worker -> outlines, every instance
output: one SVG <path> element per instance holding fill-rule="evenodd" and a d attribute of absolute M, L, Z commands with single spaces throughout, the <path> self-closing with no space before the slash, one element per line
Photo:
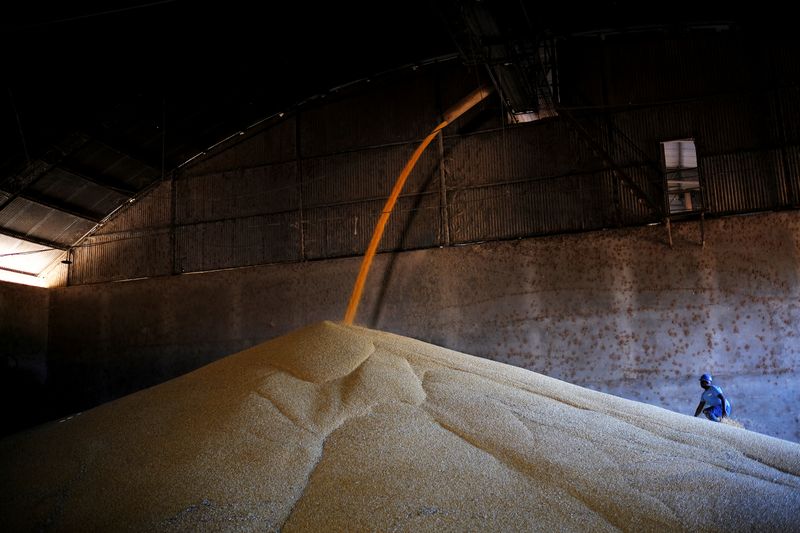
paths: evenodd
<path fill-rule="evenodd" d="M 730 404 L 723 394 L 721 387 L 712 384 L 713 378 L 709 373 L 703 373 L 700 378 L 700 384 L 704 391 L 701 396 L 701 398 L 694 415 L 696 418 L 702 411 L 708 419 L 717 422 L 721 422 L 724 417 L 730 415 Z"/>

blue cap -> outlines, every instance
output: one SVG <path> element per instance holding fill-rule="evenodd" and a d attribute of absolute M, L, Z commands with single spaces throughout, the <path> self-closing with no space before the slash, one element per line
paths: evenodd
<path fill-rule="evenodd" d="M 713 382 L 711 374 L 705 373 L 700 376 L 700 380 L 701 382 L 705 381 L 709 383 Z"/>

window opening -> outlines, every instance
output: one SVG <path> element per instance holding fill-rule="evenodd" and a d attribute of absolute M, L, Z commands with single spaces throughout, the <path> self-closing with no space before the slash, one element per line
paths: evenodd
<path fill-rule="evenodd" d="M 662 142 L 662 152 L 666 181 L 667 201 L 670 214 L 703 211 L 702 195 L 694 140 L 688 139 L 671 141 Z"/>

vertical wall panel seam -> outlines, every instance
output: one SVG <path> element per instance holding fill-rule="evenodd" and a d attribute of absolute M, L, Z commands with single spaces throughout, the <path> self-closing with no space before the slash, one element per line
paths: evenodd
<path fill-rule="evenodd" d="M 177 256 L 176 214 L 177 198 L 176 173 L 173 171 L 170 176 L 170 242 L 171 264 L 171 273 L 174 275 L 178 273 Z"/>
<path fill-rule="evenodd" d="M 440 227 L 442 234 L 440 244 L 446 246 L 450 246 L 449 224 L 447 208 L 446 170 L 444 156 L 444 148 L 443 135 L 441 132 L 438 136 L 439 160 L 439 167 L 440 185 L 439 189 L 441 214 Z"/>
<path fill-rule="evenodd" d="M 782 92 L 776 89 L 773 95 L 773 104 L 771 107 L 773 111 L 773 123 L 777 125 L 778 129 L 778 143 L 780 146 L 780 174 L 782 181 L 782 189 L 785 191 L 784 202 L 789 205 L 796 203 L 793 193 L 793 189 L 791 185 L 791 180 L 786 148 L 787 142 L 786 129 L 784 121 L 785 117 L 783 112 L 782 97 Z"/>
<path fill-rule="evenodd" d="M 303 185 L 303 161 L 301 151 L 301 131 L 300 124 L 301 114 L 299 111 L 295 116 L 295 155 L 297 174 L 296 178 L 298 194 L 298 234 L 300 253 L 300 261 L 306 261 L 304 218 Z"/>

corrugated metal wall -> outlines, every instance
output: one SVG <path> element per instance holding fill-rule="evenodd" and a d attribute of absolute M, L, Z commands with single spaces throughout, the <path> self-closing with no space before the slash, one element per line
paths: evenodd
<path fill-rule="evenodd" d="M 578 124 L 559 118 L 490 129 L 476 118 L 501 111 L 496 97 L 464 116 L 429 147 L 410 176 L 380 245 L 381 252 L 661 222 L 665 200 L 661 158 L 662 141 L 694 138 L 708 216 L 800 206 L 800 89 L 791 83 L 764 85 L 795 69 L 782 53 L 762 62 L 769 47 L 752 50 L 735 37 L 702 35 L 687 39 L 647 40 L 634 46 L 621 42 L 571 44 L 564 55 L 563 80 L 581 80 L 565 92 L 565 103 L 573 102 Z M 258 134 L 248 133 L 216 155 L 198 162 L 134 203 L 74 251 L 69 280 L 75 284 L 260 264 L 362 255 L 394 181 L 422 137 L 434 126 L 443 109 L 474 88 L 476 77 L 457 64 L 432 65 L 371 84 L 353 96 L 337 95 L 274 123 Z M 479 122 L 484 129 L 476 131 L 458 125 Z M 574 73 L 582 67 L 604 80 Z M 625 181 L 632 181 L 649 199 L 634 191 Z M 600 152 L 607 153 L 615 164 L 611 167 Z M 589 132 L 595 147 L 579 132 Z"/>
<path fill-rule="evenodd" d="M 710 210 L 714 213 L 730 213 L 779 207 L 781 197 L 786 198 L 786 193 L 782 194 L 781 164 L 779 155 L 774 151 L 756 151 L 749 153 L 736 153 L 717 156 L 701 157 L 698 162 L 701 174 L 705 177 L 705 188 Z"/>
<path fill-rule="evenodd" d="M 108 235 L 116 233 L 147 229 L 169 227 L 172 217 L 171 200 L 172 182 L 159 182 L 147 194 L 120 211 L 97 231 L 94 235 Z"/>
<path fill-rule="evenodd" d="M 201 175 L 181 177 L 176 180 L 175 213 L 175 272 L 189 272 L 270 263 L 300 260 L 300 197 L 297 160 Z M 282 146 L 290 144 L 286 138 L 294 133 L 294 129 L 282 125 L 275 129 L 276 143 Z M 244 148 L 249 151 L 254 146 L 264 146 L 264 142 L 247 141 Z"/>
<path fill-rule="evenodd" d="M 166 229 L 126 232 L 126 234 L 100 235 L 92 236 L 81 245 L 73 249 L 71 257 L 73 263 L 69 271 L 69 283 L 73 285 L 109 281 L 131 279 L 164 275 L 171 272 L 171 262 L 170 229 Z"/>
<path fill-rule="evenodd" d="M 285 120 L 281 121 L 272 127 L 269 135 L 247 136 L 232 150 L 226 150 L 212 157 L 203 159 L 192 166 L 192 174 L 204 174 L 231 170 L 241 168 L 249 168 L 267 164 L 291 161 L 295 158 L 296 150 L 296 122 L 293 116 Z"/>
<path fill-rule="evenodd" d="M 657 102 L 676 102 L 710 94 L 748 90 L 761 81 L 753 73 L 757 72 L 761 75 L 765 65 L 759 61 L 758 50 L 752 50 L 752 45 L 732 32 L 705 32 L 687 33 L 681 36 L 669 36 L 662 32 L 656 31 L 649 34 L 645 32 L 566 40 L 558 44 L 560 93 L 563 105 L 616 107 L 650 105 Z"/>
<path fill-rule="evenodd" d="M 143 197 L 122 210 L 94 234 L 72 250 L 70 258 L 72 262 L 67 278 L 70 285 L 165 275 L 172 273 L 171 215 L 172 182 L 159 182 Z"/>
<path fill-rule="evenodd" d="M 437 70 L 424 68 L 417 71 L 410 71 L 412 76 L 392 76 L 370 82 L 370 90 L 363 92 L 359 98 L 338 98 L 304 112 L 298 126 L 300 143 L 299 153 L 301 157 L 312 157 L 335 154 L 340 152 L 397 143 L 408 143 L 425 135 L 438 124 L 437 120 L 443 111 L 437 103 Z"/>
<path fill-rule="evenodd" d="M 178 272 L 191 272 L 288 261 L 300 260 L 298 211 L 287 211 L 280 213 L 259 215 L 250 217 L 226 219 L 189 225 L 177 225 L 176 259 Z"/>
<path fill-rule="evenodd" d="M 800 146 L 792 146 L 782 150 L 784 169 L 786 197 L 786 205 L 796 206 L 800 206 Z"/>
<path fill-rule="evenodd" d="M 618 165 L 632 164 L 637 156 L 640 162 L 658 163 L 660 141 L 691 138 L 696 142 L 699 168 L 708 215 L 717 215 L 793 207 L 800 204 L 797 147 L 800 142 L 800 95 L 797 88 L 800 72 L 795 59 L 800 51 L 800 42 L 749 38 L 741 33 L 720 31 L 716 32 L 698 32 L 681 37 L 664 38 L 657 33 L 643 38 L 621 35 L 570 41 L 562 46 L 560 72 L 562 98 L 565 105 L 601 113 L 604 108 L 610 123 L 606 144 Z"/>

